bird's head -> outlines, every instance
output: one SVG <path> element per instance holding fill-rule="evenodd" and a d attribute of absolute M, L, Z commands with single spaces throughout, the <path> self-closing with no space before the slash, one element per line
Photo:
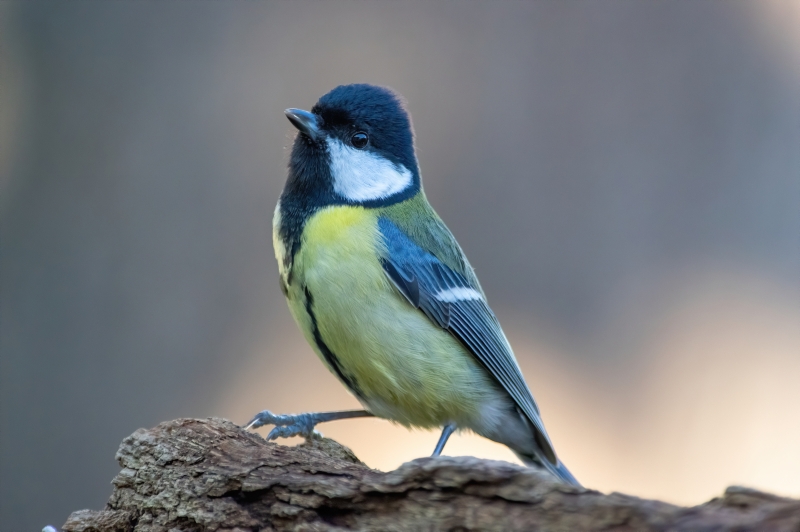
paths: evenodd
<path fill-rule="evenodd" d="M 414 148 L 413 132 L 409 116 L 398 95 L 386 88 L 365 84 L 354 84 L 337 87 L 322 97 L 309 112 L 292 108 L 285 110 L 286 116 L 299 132 L 294 142 L 289 167 L 288 191 L 307 195 L 317 202 L 332 204 L 340 203 L 376 206 L 393 203 L 412 197 L 420 188 L 420 179 Z"/>

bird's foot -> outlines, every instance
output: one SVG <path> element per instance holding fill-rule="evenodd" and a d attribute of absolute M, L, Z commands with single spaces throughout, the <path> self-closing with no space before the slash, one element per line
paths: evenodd
<path fill-rule="evenodd" d="M 453 422 L 449 422 L 443 427 L 443 431 L 437 444 L 432 455 L 433 457 L 440 456 L 443 449 L 449 438 L 454 432 L 457 428 L 457 424 Z"/>
<path fill-rule="evenodd" d="M 264 410 L 256 415 L 245 427 L 245 429 L 258 428 L 265 425 L 276 425 L 265 438 L 269 441 L 279 438 L 286 438 L 296 436 L 301 436 L 307 439 L 323 437 L 320 433 L 314 430 L 315 425 L 321 421 L 323 421 L 318 414 L 308 413 L 289 415 L 274 414 L 268 410 Z"/>

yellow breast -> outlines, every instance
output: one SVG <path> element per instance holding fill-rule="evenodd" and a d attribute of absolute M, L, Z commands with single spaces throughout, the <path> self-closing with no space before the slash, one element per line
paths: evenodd
<path fill-rule="evenodd" d="M 394 289 L 383 270 L 380 259 L 386 252 L 378 227 L 376 211 L 362 208 L 337 206 L 321 210 L 307 221 L 299 250 L 294 258 L 288 296 L 290 309 L 312 347 L 325 360 L 314 334 L 314 328 L 354 384 L 355 392 L 364 405 L 377 415 L 409 425 L 432 427 L 451 420 L 464 421 L 475 415 L 480 405 L 494 389 L 491 380 L 469 352 L 451 335 L 434 324 L 421 312 L 413 307 Z M 276 255 L 283 266 L 283 243 L 276 243 Z M 306 289 L 313 299 L 309 308 Z"/>

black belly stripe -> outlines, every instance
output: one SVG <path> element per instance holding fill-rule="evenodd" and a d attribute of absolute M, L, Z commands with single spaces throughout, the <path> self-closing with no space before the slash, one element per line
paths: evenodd
<path fill-rule="evenodd" d="M 339 359 L 331 350 L 324 341 L 319 330 L 317 320 L 312 308 L 313 304 L 313 298 L 307 286 L 304 287 L 305 299 L 305 308 L 311 320 L 313 331 L 313 337 L 317 346 L 327 362 L 342 382 L 358 397 L 362 397 L 358 384 L 355 378 L 349 377 L 343 372 Z"/>

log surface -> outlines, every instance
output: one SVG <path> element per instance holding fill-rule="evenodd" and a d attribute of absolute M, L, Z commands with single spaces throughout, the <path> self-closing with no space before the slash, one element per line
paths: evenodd
<path fill-rule="evenodd" d="M 475 530 L 498 531 L 763 531 L 800 532 L 800 502 L 741 487 L 729 487 L 723 496 L 700 506 L 688 508 L 616 493 L 608 494 L 564 485 L 545 472 L 508 463 L 467 457 L 420 458 L 387 473 L 369 469 L 348 449 L 329 439 L 312 440 L 294 448 L 272 443 L 223 419 L 180 419 L 137 431 L 123 441 L 116 457 L 123 468 L 113 481 L 114 490 L 104 511 L 81 510 L 72 514 L 62 528 L 64 532 L 317 531 L 468 531 Z"/>

